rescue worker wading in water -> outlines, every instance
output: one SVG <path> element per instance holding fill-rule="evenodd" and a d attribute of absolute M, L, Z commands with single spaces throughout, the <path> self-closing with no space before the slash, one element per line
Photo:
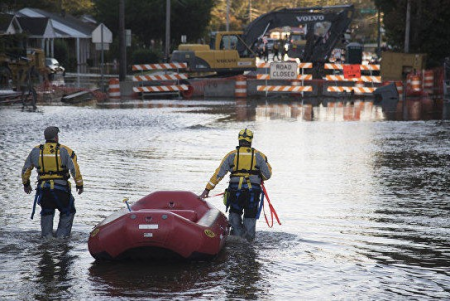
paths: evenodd
<path fill-rule="evenodd" d="M 262 180 L 266 180 L 271 177 L 272 169 L 265 155 L 257 150 L 251 147 L 253 136 L 253 132 L 247 129 L 240 131 L 238 136 L 239 146 L 224 157 L 219 167 L 217 168 L 200 197 L 207 198 L 210 192 L 222 179 L 230 171 L 230 179 L 229 186 L 226 190 L 224 196 L 224 202 L 229 210 L 229 221 L 232 227 L 231 234 L 245 238 L 249 241 L 253 241 L 255 237 L 256 227 L 256 223 L 259 207 L 261 191 L 260 185 Z"/>
<path fill-rule="evenodd" d="M 71 184 L 68 180 L 71 173 L 75 180 L 76 186 L 76 190 L 80 195 L 83 191 L 83 180 L 79 168 L 75 152 L 68 147 L 58 143 L 58 135 L 59 129 L 56 127 L 47 127 L 44 132 L 46 142 L 33 148 L 26 160 L 22 170 L 22 181 L 25 193 L 30 194 L 32 190 L 30 183 L 30 178 L 33 167 L 36 167 L 38 174 L 35 201 L 31 218 L 33 218 L 36 204 L 41 205 L 41 225 L 42 237 L 47 238 L 53 236 L 53 222 L 56 208 L 60 213 L 59 222 L 56 233 L 56 238 L 65 238 L 70 236 L 75 213 L 74 198 L 71 193 Z"/>

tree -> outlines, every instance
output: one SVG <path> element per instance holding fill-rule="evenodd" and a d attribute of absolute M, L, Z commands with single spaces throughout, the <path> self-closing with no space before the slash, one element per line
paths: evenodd
<path fill-rule="evenodd" d="M 166 5 L 166 0 L 127 0 L 125 6 L 125 24 L 127 29 L 131 29 L 132 33 L 142 45 L 148 46 L 152 44 L 152 40 L 157 41 L 165 41 L 165 35 Z M 171 0 L 171 35 L 172 41 L 171 45 L 177 45 L 180 41 L 181 35 L 186 35 L 189 41 L 195 41 L 204 36 L 211 17 L 211 11 L 214 5 L 214 0 Z M 115 0 L 95 0 L 95 8 L 97 20 L 104 23 L 112 31 L 114 35 L 118 35 L 118 24 L 117 19 L 118 13 L 118 2 Z"/>
<path fill-rule="evenodd" d="M 66 13 L 77 16 L 86 13 L 90 13 L 93 6 L 92 0 L 57 0 L 59 1 L 51 0 L 2 0 L 1 8 L 6 11 L 10 11 L 19 10 L 27 7 L 32 8 L 36 8 L 44 10 L 55 13 L 64 10 Z"/>
<path fill-rule="evenodd" d="M 428 56 L 428 66 L 431 67 L 442 65 L 444 58 L 450 56 L 450 31 L 448 30 L 450 23 L 450 0 L 435 0 L 431 1 L 423 0 L 415 0 L 411 2 L 411 16 L 410 53 L 426 53 Z M 375 4 L 384 13 L 384 25 L 386 32 L 386 36 L 388 43 L 394 47 L 394 49 L 401 51 L 404 47 L 406 20 L 406 12 L 407 0 L 375 0 Z"/>

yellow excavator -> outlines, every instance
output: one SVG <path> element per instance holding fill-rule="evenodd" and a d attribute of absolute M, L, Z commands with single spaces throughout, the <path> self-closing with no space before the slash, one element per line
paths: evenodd
<path fill-rule="evenodd" d="M 286 26 L 295 27 L 303 27 L 305 31 L 304 44 L 293 51 L 289 51 L 288 55 L 293 58 L 298 58 L 302 61 L 313 63 L 313 75 L 320 79 L 323 70 L 323 66 L 330 54 L 342 37 L 353 19 L 354 5 L 339 5 L 335 6 L 296 8 L 289 9 L 285 8 L 272 11 L 262 15 L 246 26 L 245 30 L 232 32 L 215 32 L 211 36 L 209 45 L 195 44 L 181 44 L 177 50 L 172 53 L 170 62 L 187 63 L 189 72 L 209 72 L 224 75 L 241 74 L 245 71 L 255 70 L 257 48 L 269 30 Z"/>
<path fill-rule="evenodd" d="M 241 74 L 247 70 L 256 70 L 255 54 L 242 38 L 243 31 L 231 31 L 229 32 L 213 32 L 210 37 L 210 45 L 200 44 L 183 44 L 179 45 L 178 49 L 172 53 L 171 62 L 184 62 L 188 64 L 188 71 L 194 74 L 202 72 L 206 75 L 209 73 L 213 73 L 230 75 L 235 74 Z M 244 49 L 240 53 L 238 49 Z"/>
<path fill-rule="evenodd" d="M 26 36 L 22 34 L 14 35 L 0 35 L 0 88 L 11 88 L 17 92 L 21 92 L 21 97 L 24 108 L 29 99 L 34 111 L 36 109 L 37 94 L 35 88 L 35 84 L 39 82 L 41 76 L 45 76 L 48 70 L 45 65 L 45 52 L 41 49 L 27 48 Z"/>

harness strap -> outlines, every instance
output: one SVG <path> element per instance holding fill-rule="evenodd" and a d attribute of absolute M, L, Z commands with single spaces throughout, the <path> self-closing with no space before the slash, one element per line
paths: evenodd
<path fill-rule="evenodd" d="M 44 159 L 44 155 L 43 148 L 44 150 L 44 145 L 41 144 L 39 147 L 40 148 L 41 162 L 41 172 L 45 172 Z"/>
<path fill-rule="evenodd" d="M 71 192 L 70 182 L 67 183 L 67 186 L 63 185 L 55 184 L 53 180 L 46 180 L 38 185 L 32 212 L 31 218 L 32 220 L 35 212 L 36 204 L 40 204 L 42 197 L 44 189 L 49 189 L 51 194 L 59 208 L 62 208 L 61 213 L 63 214 L 70 215 L 70 211 L 73 206 L 74 198 Z M 63 208 L 61 203 L 55 191 L 55 190 L 59 190 L 64 191 L 69 193 L 69 203 L 67 207 Z"/>
<path fill-rule="evenodd" d="M 58 153 L 60 146 L 60 145 L 58 142 L 55 149 L 55 162 L 57 170 L 57 174 L 58 173 L 60 172 L 59 167 L 58 157 Z"/>
<path fill-rule="evenodd" d="M 243 182 L 243 179 L 245 178 L 241 177 L 240 177 L 238 186 L 238 190 L 241 190 Z"/>
<path fill-rule="evenodd" d="M 33 219 L 35 212 L 36 208 L 36 204 L 40 204 L 40 200 L 42 196 L 42 192 L 36 192 L 35 198 L 34 200 L 33 207 L 31 215 L 31 217 L 29 218 Z"/>
<path fill-rule="evenodd" d="M 260 205 L 256 216 L 256 219 L 259 219 L 261 212 L 261 211 L 264 206 L 264 193 L 261 193 Z"/>

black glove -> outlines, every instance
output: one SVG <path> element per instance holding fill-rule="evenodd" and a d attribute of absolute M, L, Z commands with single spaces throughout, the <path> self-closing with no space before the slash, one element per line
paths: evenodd
<path fill-rule="evenodd" d="M 203 199 L 208 198 L 209 194 L 209 190 L 207 189 L 205 189 L 199 197 L 199 198 Z"/>
<path fill-rule="evenodd" d="M 30 194 L 32 191 L 33 190 L 29 182 L 25 184 L 24 185 L 24 192 L 28 194 Z"/>
<path fill-rule="evenodd" d="M 80 186 L 77 185 L 76 188 L 76 190 L 80 196 L 81 192 L 82 194 L 84 190 L 83 191 L 83 186 L 82 185 Z"/>

